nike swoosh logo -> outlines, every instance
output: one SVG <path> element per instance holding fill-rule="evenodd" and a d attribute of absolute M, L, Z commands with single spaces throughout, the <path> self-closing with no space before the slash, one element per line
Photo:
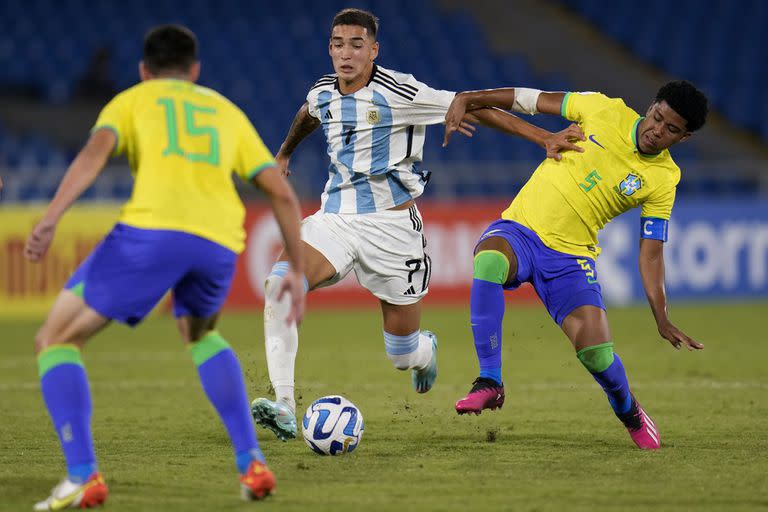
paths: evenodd
<path fill-rule="evenodd" d="M 81 487 L 71 494 L 60 499 L 52 497 L 50 504 L 50 510 L 61 510 L 69 507 L 79 496 L 83 489 Z"/>
<path fill-rule="evenodd" d="M 75 490 L 70 494 L 61 498 L 51 497 L 50 510 L 61 510 L 67 508 L 78 498 L 84 495 L 87 490 L 99 483 L 98 480 L 91 480 Z"/>
<path fill-rule="evenodd" d="M 603 149 L 606 149 L 603 145 L 598 142 L 594 137 L 594 134 L 591 134 L 589 137 L 588 136 L 589 140 L 597 145 Z"/>

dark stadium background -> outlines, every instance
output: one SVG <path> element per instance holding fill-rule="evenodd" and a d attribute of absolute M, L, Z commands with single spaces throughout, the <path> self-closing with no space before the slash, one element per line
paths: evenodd
<path fill-rule="evenodd" d="M 518 85 L 549 90 L 599 91 L 621 98 L 642 114 L 660 85 L 670 79 L 692 80 L 710 96 L 712 111 L 705 129 L 671 151 L 683 171 L 671 230 L 670 257 L 670 295 L 685 298 L 768 297 L 768 178 L 768 91 L 765 87 L 768 2 L 760 0 L 666 1 L 555 0 L 541 1 L 380 0 L 355 2 L 354 6 L 370 9 L 380 18 L 380 65 L 410 73 L 433 87 L 454 90 Z M 0 173 L 5 183 L 0 212 L 7 220 L 13 211 L 50 200 L 68 163 L 82 145 L 100 108 L 117 92 L 136 83 L 142 36 L 151 25 L 181 21 L 199 36 L 203 66 L 200 83 L 220 91 L 244 109 L 272 150 L 276 151 L 309 87 L 322 75 L 332 71 L 326 45 L 333 13 L 352 4 L 343 1 L 145 0 L 111 2 L 91 0 L 5 0 L 0 3 Z M 449 237 L 460 227 L 439 213 L 431 215 L 430 206 L 451 210 L 456 203 L 493 205 L 469 227 L 472 237 L 514 196 L 543 155 L 539 147 L 483 128 L 472 140 L 456 136 L 447 150 L 440 147 L 443 131 L 437 126 L 429 128 L 423 166 L 434 172 L 422 202 L 429 227 L 449 233 L 447 245 L 437 237 L 433 250 L 450 254 L 452 245 L 472 243 Z M 620 303 L 644 299 L 634 264 L 637 234 L 634 216 L 609 225 L 601 243 L 610 248 L 601 271 L 608 299 Z M 301 145 L 291 163 L 293 183 L 311 212 L 328 174 L 323 134 L 318 130 Z M 131 179 L 125 160 L 115 160 L 82 198 L 81 204 L 124 202 L 130 193 Z M 2 275 L 32 272 L 13 258 L 21 236 L 19 229 L 0 252 Z M 532 121 L 554 131 L 566 125 L 560 118 L 537 116 Z M 445 279 L 435 264 L 435 297 Z M 246 199 L 259 202 L 258 192 L 241 186 Z M 446 260 L 444 268 L 458 263 Z"/>

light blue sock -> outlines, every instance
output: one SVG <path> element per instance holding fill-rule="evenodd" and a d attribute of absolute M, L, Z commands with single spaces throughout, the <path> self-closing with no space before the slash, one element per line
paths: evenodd
<path fill-rule="evenodd" d="M 417 354 L 419 348 L 421 331 L 417 330 L 410 334 L 402 336 L 389 333 L 384 330 L 385 349 L 388 357 L 396 369 L 401 370 L 405 370 L 409 368 L 413 368 L 415 363 L 413 359 Z"/>
<path fill-rule="evenodd" d="M 290 267 L 289 263 L 285 261 L 279 261 L 274 264 L 271 270 L 270 275 L 282 277 L 286 275 Z M 305 292 L 309 290 L 309 286 L 308 281 L 305 276 L 303 281 L 304 285 L 304 290 Z"/>

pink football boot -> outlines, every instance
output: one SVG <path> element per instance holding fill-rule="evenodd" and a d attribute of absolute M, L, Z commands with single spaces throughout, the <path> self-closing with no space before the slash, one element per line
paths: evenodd
<path fill-rule="evenodd" d="M 660 434 L 655 424 L 639 404 L 636 399 L 632 395 L 632 404 L 628 412 L 620 415 L 617 415 L 627 429 L 633 441 L 639 448 L 647 450 L 652 450 L 660 448 L 661 442 Z"/>
<path fill-rule="evenodd" d="M 503 406 L 505 396 L 503 384 L 498 384 L 494 380 L 482 377 L 478 377 L 474 382 L 470 392 L 466 397 L 456 402 L 455 407 L 458 414 L 473 413 L 477 415 L 484 409 L 489 409 L 494 410 Z"/>

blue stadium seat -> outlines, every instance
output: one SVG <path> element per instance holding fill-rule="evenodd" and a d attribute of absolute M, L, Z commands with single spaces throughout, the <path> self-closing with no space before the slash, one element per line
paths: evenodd
<path fill-rule="evenodd" d="M 725 0 L 714 0 L 704 3 L 697 0 L 679 0 L 672 2 L 661 0 L 650 0 L 646 2 L 618 2 L 611 0 L 560 0 L 563 4 L 592 22 L 607 34 L 620 41 L 638 56 L 676 76 L 691 80 L 704 89 L 714 106 L 720 110 L 734 123 L 751 130 L 768 140 L 765 116 L 749 105 L 765 105 L 768 101 L 768 88 L 762 87 L 768 75 L 764 54 L 768 39 L 768 34 L 764 28 L 768 23 L 768 2 L 761 0 L 746 0 L 736 3 Z"/>
<path fill-rule="evenodd" d="M 257 11 L 249 0 L 223 0 L 214 4 L 206 0 L 136 0 L 132 2 L 94 2 L 90 0 L 5 0 L 0 3 L 0 85 L 25 84 L 36 87 L 43 98 L 55 103 L 69 100 L 94 51 L 105 46 L 111 48 L 113 77 L 119 90 L 137 83 L 137 64 L 141 56 L 141 37 L 150 26 L 171 20 L 186 23 L 199 35 L 203 65 L 201 82 L 233 98 L 253 120 L 269 147 L 276 150 L 311 84 L 323 74 L 333 72 L 326 48 L 332 13 L 349 5 L 346 0 L 271 2 L 259 2 Z M 495 56 L 474 20 L 466 14 L 441 10 L 434 1 L 386 0 L 365 0 L 355 5 L 373 10 L 381 17 L 381 65 L 414 73 L 418 79 L 437 88 L 455 90 L 522 85 L 559 89 L 569 88 L 561 76 L 536 76 L 525 56 Z M 428 161 L 451 162 L 527 159 L 541 160 L 541 150 L 532 144 L 483 129 L 475 140 L 469 141 L 457 136 L 447 150 L 441 148 L 442 128 L 431 127 L 425 151 Z M 13 137 L 0 131 L 0 165 L 47 167 L 63 167 L 70 158 L 47 141 Z M 623 11 L 607 0 L 571 1 L 566 2 L 574 8 L 582 4 L 593 20 L 603 20 L 608 12 L 625 28 L 634 22 L 638 9 Z M 316 133 L 304 143 L 314 155 L 294 162 L 311 172 L 318 189 L 326 178 L 326 162 L 319 163 L 315 155 L 326 152 L 321 135 Z M 24 181 L 18 197 L 44 199 L 53 195 L 52 186 L 44 180 Z M 117 180 L 105 192 L 116 198 L 126 198 L 130 185 Z M 546 126 L 559 129 L 562 124 L 554 119 L 541 121 Z M 86 197 L 93 197 L 103 191 L 94 189 L 87 192 Z M 718 73 L 711 73 L 712 83 L 717 88 Z M 672 62 L 686 58 L 684 51 Z"/>

